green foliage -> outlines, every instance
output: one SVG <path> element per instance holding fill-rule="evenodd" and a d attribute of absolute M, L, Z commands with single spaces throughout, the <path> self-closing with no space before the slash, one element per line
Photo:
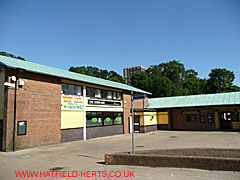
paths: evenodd
<path fill-rule="evenodd" d="M 210 93 L 229 92 L 236 91 L 240 91 L 240 87 L 233 85 L 234 73 L 228 70 L 224 69 L 212 69 L 209 75 L 209 79 L 202 79 L 198 77 L 198 73 L 192 69 L 186 69 L 183 64 L 178 61 L 173 60 L 166 63 L 162 63 L 158 65 L 153 65 L 148 68 L 147 73 L 143 72 L 137 72 L 133 74 L 132 79 L 132 86 L 148 91 L 152 93 L 152 97 L 164 97 L 171 96 L 190 95 Z"/>
<path fill-rule="evenodd" d="M 234 85 L 233 86 L 233 82 L 235 78 L 235 76 L 233 71 L 230 71 L 224 68 L 215 68 L 214 70 L 213 68 L 209 74 L 209 78 L 207 81 L 207 92 L 210 93 L 219 93 L 235 91 L 239 90 L 239 87 Z"/>
<path fill-rule="evenodd" d="M 87 66 L 73 67 L 72 65 L 69 69 L 69 71 L 78 73 L 87 75 L 108 80 L 115 81 L 115 82 L 124 83 L 122 76 L 117 73 L 116 72 L 111 70 L 112 71 L 103 70 L 96 67 L 89 66 L 85 67 Z"/>
<path fill-rule="evenodd" d="M 19 56 L 16 56 L 12 54 L 2 51 L 1 50 L 0 55 L 9 57 L 21 60 L 26 61 L 23 57 Z"/>
<path fill-rule="evenodd" d="M 147 89 L 148 85 L 148 77 L 146 73 L 147 72 L 135 72 L 134 74 L 133 72 L 132 79 L 132 84 L 134 84 L 134 86 L 140 89 Z"/>

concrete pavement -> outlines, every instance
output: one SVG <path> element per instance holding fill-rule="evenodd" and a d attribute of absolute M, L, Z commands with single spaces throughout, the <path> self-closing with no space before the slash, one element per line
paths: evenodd
<path fill-rule="evenodd" d="M 0 160 L 1 164 L 0 169 L 0 180 L 25 179 L 25 178 L 16 178 L 15 171 L 24 171 L 28 170 L 37 171 L 49 171 L 54 168 L 62 168 L 61 171 L 74 171 L 81 172 L 103 171 L 109 173 L 112 171 L 119 171 L 122 173 L 132 171 L 135 177 L 118 178 L 120 177 L 97 177 L 93 178 L 87 177 L 67 177 L 55 177 L 51 178 L 47 177 L 38 178 L 26 178 L 28 179 L 100 179 L 162 179 L 160 180 L 183 179 L 191 180 L 200 179 L 214 180 L 225 179 L 240 179 L 240 172 L 224 171 L 210 171 L 194 169 L 161 168 L 142 167 L 134 166 L 107 166 L 103 164 L 105 153 L 124 152 L 131 150 L 131 135 L 119 135 L 114 136 L 87 140 L 39 147 L 13 152 L 0 152 Z M 181 148 L 194 148 L 198 147 L 221 148 L 233 148 L 240 149 L 240 132 L 208 132 L 186 131 L 157 131 L 144 134 L 136 134 L 136 150 L 158 149 Z"/>

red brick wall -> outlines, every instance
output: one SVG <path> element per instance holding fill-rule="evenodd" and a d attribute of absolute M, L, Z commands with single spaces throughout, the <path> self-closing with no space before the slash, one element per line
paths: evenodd
<path fill-rule="evenodd" d="M 60 79 L 48 76 L 31 73 L 24 72 L 18 75 L 20 80 L 24 80 L 25 85 L 17 90 L 17 98 L 16 129 L 15 133 L 16 137 L 16 150 L 40 145 L 58 143 L 60 142 L 61 132 L 61 84 Z M 14 108 L 14 90 L 6 87 L 5 96 L 5 108 L 4 121 L 5 129 L 4 136 L 7 138 L 4 142 L 4 151 L 12 151 L 13 126 Z M 27 135 L 17 136 L 17 121 L 27 121 Z M 9 79 L 8 76 L 16 75 L 16 71 L 11 70 L 7 70 L 6 80 Z"/>
<path fill-rule="evenodd" d="M 131 103 L 131 96 L 130 92 L 126 91 L 124 91 L 123 94 L 123 118 L 124 130 L 124 134 L 130 133 L 129 132 L 129 119 L 128 119 L 130 115 Z"/>
<path fill-rule="evenodd" d="M 183 108 L 173 109 L 171 110 L 172 116 L 171 114 L 172 120 L 171 118 L 172 122 L 171 125 L 172 125 L 171 129 L 182 130 L 214 130 L 215 128 L 215 122 L 211 123 L 208 123 L 207 116 L 208 113 L 212 113 L 214 117 L 214 111 L 213 107 L 201 107 L 197 108 L 193 107 L 195 108 Z M 182 115 L 182 111 L 187 111 L 185 110 L 189 110 L 193 111 L 196 110 L 200 110 L 200 115 L 197 115 L 196 116 L 196 122 L 187 122 L 186 117 L 186 115 Z M 205 115 L 205 123 L 200 123 L 200 116 L 201 115 Z"/>

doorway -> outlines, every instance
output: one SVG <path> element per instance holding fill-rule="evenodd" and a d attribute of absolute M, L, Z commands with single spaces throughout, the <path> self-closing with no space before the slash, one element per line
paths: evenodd
<path fill-rule="evenodd" d="M 219 112 L 220 127 L 220 129 L 231 129 L 231 121 L 232 119 L 231 112 Z"/>
<path fill-rule="evenodd" d="M 134 132 L 140 132 L 140 115 L 134 115 Z"/>

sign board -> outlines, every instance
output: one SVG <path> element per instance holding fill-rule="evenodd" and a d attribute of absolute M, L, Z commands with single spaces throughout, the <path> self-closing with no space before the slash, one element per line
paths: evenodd
<path fill-rule="evenodd" d="M 134 94 L 133 97 L 134 100 L 140 99 L 144 99 L 145 98 L 145 94 Z"/>
<path fill-rule="evenodd" d="M 61 110 L 83 110 L 83 96 L 71 95 L 62 95 L 61 98 Z"/>
<path fill-rule="evenodd" d="M 88 100 L 88 104 L 93 105 L 101 105 L 116 106 L 121 106 L 121 102 L 115 102 L 107 101 L 93 100 Z"/>
<path fill-rule="evenodd" d="M 4 86 L 15 87 L 15 83 L 10 83 L 6 82 L 5 81 Z"/>

